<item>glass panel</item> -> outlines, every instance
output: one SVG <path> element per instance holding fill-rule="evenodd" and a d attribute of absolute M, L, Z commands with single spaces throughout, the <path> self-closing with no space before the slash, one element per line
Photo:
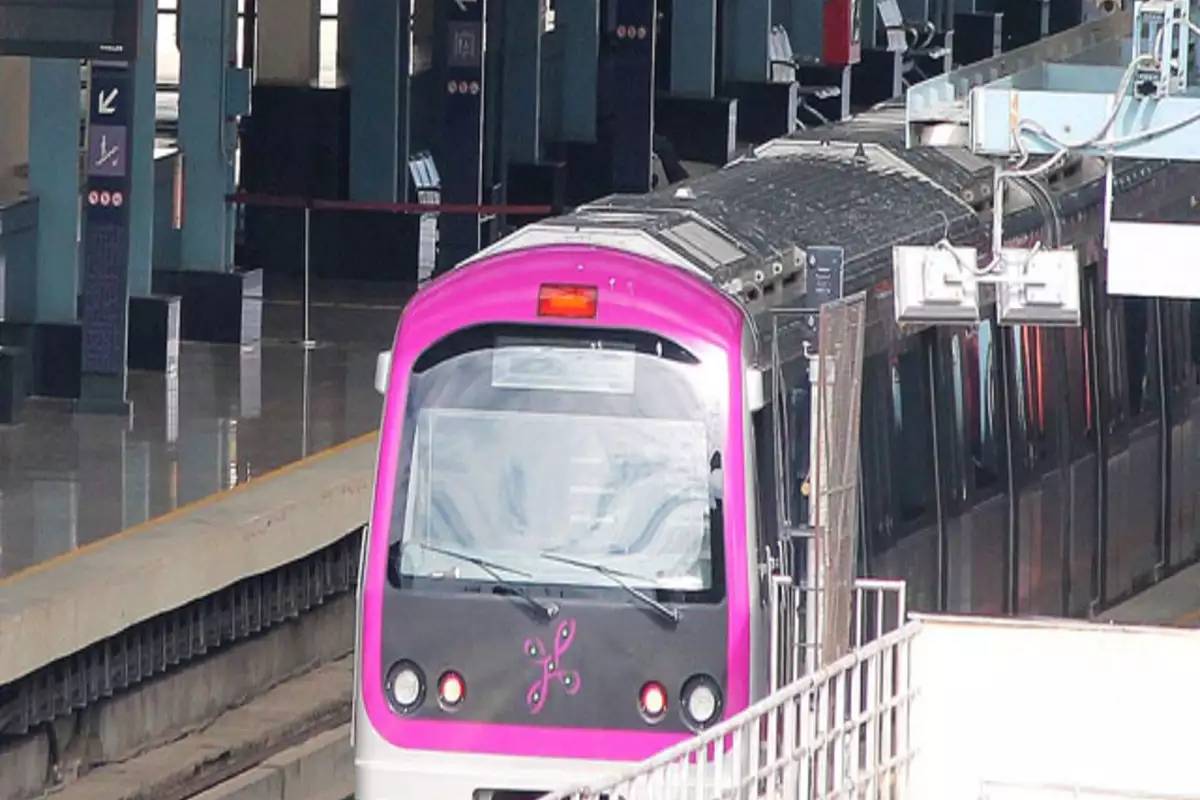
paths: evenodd
<path fill-rule="evenodd" d="M 429 544 L 520 568 L 547 582 L 559 584 L 594 583 L 595 573 L 540 558 L 539 553 L 549 552 L 592 561 L 639 577 L 629 580 L 634 584 L 696 591 L 711 586 L 710 565 L 702 552 L 708 496 L 705 431 L 704 422 L 501 411 L 490 412 L 437 409 L 420 412 L 416 460 L 413 512 L 406 519 L 401 574 L 420 575 L 457 570 L 488 580 L 486 573 L 438 552 L 410 545 Z"/>

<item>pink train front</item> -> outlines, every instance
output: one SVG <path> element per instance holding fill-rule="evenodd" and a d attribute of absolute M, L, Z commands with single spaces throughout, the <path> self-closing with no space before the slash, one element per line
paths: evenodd
<path fill-rule="evenodd" d="M 403 314 L 392 355 L 363 587 L 356 737 L 359 798 L 470 797 L 478 790 L 543 791 L 644 758 L 745 707 L 751 695 L 751 618 L 758 605 L 746 532 L 753 522 L 746 495 L 746 319 L 735 302 L 698 277 L 635 255 L 596 247 L 556 245 L 497 255 L 462 267 L 418 295 Z"/>

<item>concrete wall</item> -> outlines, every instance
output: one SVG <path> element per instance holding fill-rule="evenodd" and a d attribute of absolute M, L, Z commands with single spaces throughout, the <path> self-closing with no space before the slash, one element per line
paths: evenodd
<path fill-rule="evenodd" d="M 914 749 L 908 798 L 1037 798 L 1098 797 L 1096 791 L 1071 794 L 1070 787 L 1146 793 L 1140 796 L 1200 796 L 1200 772 L 1196 760 L 1196 721 L 1200 719 L 1200 691 L 1196 688 L 1200 665 L 1200 631 L 1099 625 L 1085 623 L 922 617 L 922 627 L 911 646 L 911 675 L 917 695 L 912 706 L 910 734 Z"/>

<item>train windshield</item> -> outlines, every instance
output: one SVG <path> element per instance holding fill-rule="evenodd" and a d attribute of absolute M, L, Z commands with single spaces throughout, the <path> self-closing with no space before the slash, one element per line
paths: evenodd
<path fill-rule="evenodd" d="M 575 587 L 612 587 L 612 581 L 597 565 L 634 587 L 710 595 L 719 584 L 722 400 L 720 374 L 678 345 L 652 334 L 578 329 L 490 326 L 462 331 L 434 346 L 418 360 L 411 375 L 391 534 L 392 581 L 493 581 Z"/>

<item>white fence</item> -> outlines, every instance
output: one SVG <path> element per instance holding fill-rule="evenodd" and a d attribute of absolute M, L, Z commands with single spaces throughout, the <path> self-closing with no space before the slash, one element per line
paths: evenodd
<path fill-rule="evenodd" d="M 794 682 L 700 736 L 669 749 L 600 785 L 575 787 L 550 798 L 626 800 L 821 800 L 825 798 L 915 800 L 1200 800 L 1200 733 L 1200 631 L 1053 621 L 923 616 L 860 645 L 849 655 Z M 866 586 L 858 599 L 859 611 L 879 607 Z M 860 642 L 884 628 L 869 628 L 860 633 Z"/>
<path fill-rule="evenodd" d="M 897 798 L 911 755 L 908 732 L 908 711 L 911 698 L 908 675 L 909 646 L 917 625 L 912 624 L 885 634 L 830 665 L 791 684 L 694 739 L 673 747 L 601 786 L 582 786 L 548 796 L 548 800 L 578 800 L 606 797 L 610 800 L 747 800 L 751 798 Z"/>

